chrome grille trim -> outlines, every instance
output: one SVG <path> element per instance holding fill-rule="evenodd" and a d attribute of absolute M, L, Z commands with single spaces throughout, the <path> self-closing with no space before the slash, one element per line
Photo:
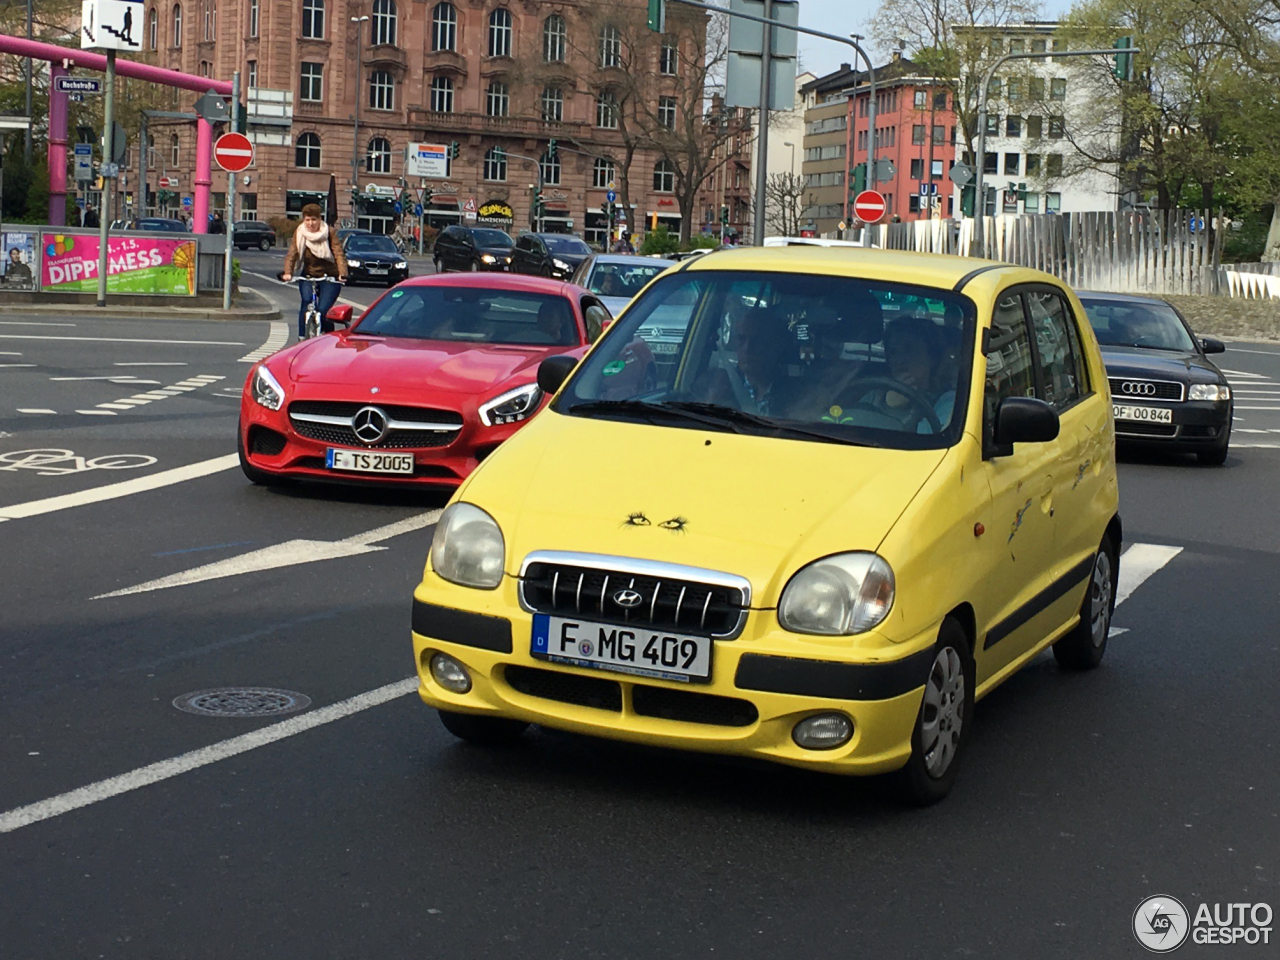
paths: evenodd
<path fill-rule="evenodd" d="M 462 429 L 462 424 L 438 424 L 425 421 L 406 421 L 387 418 L 387 433 L 394 430 L 443 433 L 457 432 Z M 349 417 L 302 413 L 290 413 L 290 420 L 295 421 L 342 427 L 351 427 L 353 418 Z"/>
<path fill-rule="evenodd" d="M 1186 389 L 1185 384 L 1177 381 L 1160 380 L 1141 376 L 1108 376 L 1113 402 L 1133 402 L 1144 403 L 1179 402 L 1185 400 Z M 1125 383 L 1149 384 L 1155 387 L 1156 394 L 1137 394 L 1124 392 L 1123 387 Z"/>

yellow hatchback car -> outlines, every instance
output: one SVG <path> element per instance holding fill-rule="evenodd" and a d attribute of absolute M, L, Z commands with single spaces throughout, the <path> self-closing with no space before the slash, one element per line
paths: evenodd
<path fill-rule="evenodd" d="M 1121 538 L 1110 395 L 1096 340 L 1075 295 L 1049 274 L 987 261 L 851 249 L 772 248 L 729 251 L 690 260 L 654 279 L 576 367 L 573 357 L 549 357 L 538 372 L 552 403 L 470 475 L 441 516 L 414 602 L 412 628 L 421 697 L 459 738 L 490 744 L 516 739 L 530 723 L 618 740 L 753 757 L 844 774 L 897 772 L 909 798 L 927 804 L 949 792 L 972 728 L 974 702 L 1050 645 L 1064 667 L 1094 668 L 1104 655 L 1114 602 Z"/>

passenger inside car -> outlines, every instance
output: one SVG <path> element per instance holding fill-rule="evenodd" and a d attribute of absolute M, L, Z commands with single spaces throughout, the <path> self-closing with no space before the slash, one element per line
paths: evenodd
<path fill-rule="evenodd" d="M 560 298 L 547 300 L 539 307 L 537 317 L 537 330 L 531 332 L 530 342 L 543 343 L 555 345 L 567 345 L 576 344 L 577 340 L 573 319 L 568 303 Z"/>

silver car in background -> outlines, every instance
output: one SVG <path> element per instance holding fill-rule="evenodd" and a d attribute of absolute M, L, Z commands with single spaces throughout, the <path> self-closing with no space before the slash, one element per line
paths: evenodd
<path fill-rule="evenodd" d="M 643 256 L 619 254 L 598 254 L 587 258 L 576 269 L 569 281 L 585 288 L 597 296 L 615 318 L 649 281 L 669 267 L 676 261 Z"/>

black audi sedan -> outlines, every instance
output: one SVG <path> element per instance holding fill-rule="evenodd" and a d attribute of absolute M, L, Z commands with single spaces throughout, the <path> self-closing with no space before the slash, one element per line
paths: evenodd
<path fill-rule="evenodd" d="M 1122 444 L 1142 444 L 1195 454 L 1202 464 L 1222 465 L 1227 458 L 1233 411 L 1231 392 L 1225 375 L 1206 355 L 1224 352 L 1224 343 L 1211 337 L 1197 337 L 1181 314 L 1173 306 L 1162 299 L 1105 293 L 1079 292 L 1079 297 L 1098 339 L 1110 383 L 1117 441 Z"/>
<path fill-rule="evenodd" d="M 380 283 L 389 287 L 406 279 L 409 274 L 407 261 L 390 237 L 373 234 L 353 234 L 345 238 L 344 250 L 348 266 L 348 283 L 367 282 Z"/>

